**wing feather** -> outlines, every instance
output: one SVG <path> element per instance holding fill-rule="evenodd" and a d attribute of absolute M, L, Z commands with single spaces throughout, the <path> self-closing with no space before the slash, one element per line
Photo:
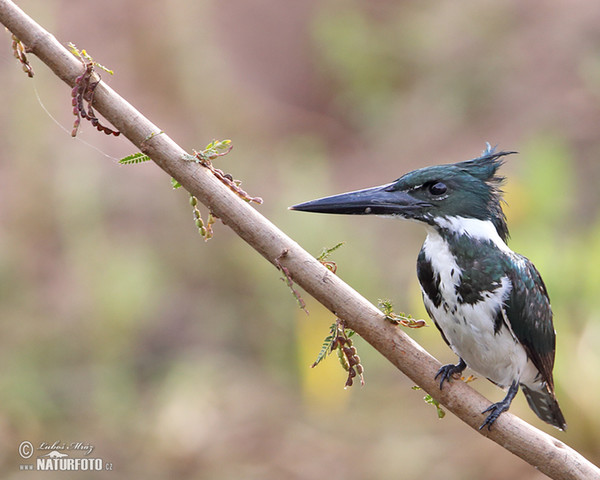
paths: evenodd
<path fill-rule="evenodd" d="M 508 298 L 505 303 L 506 318 L 510 323 L 509 327 L 516 337 L 526 350 L 529 357 L 548 385 L 551 391 L 554 390 L 552 373 L 555 355 L 555 331 L 553 325 L 553 316 L 546 287 L 539 273 L 533 264 L 525 257 L 520 256 L 517 268 L 509 269 L 507 274 L 512 284 L 512 288 Z"/>

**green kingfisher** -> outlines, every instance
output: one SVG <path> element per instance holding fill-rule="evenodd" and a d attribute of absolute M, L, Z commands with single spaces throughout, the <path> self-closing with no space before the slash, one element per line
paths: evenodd
<path fill-rule="evenodd" d="M 544 282 L 532 262 L 511 250 L 507 245 L 509 235 L 506 218 L 502 209 L 502 177 L 496 174 L 506 156 L 517 152 L 497 151 L 488 144 L 481 157 L 458 163 L 426 167 L 411 172 L 388 184 L 323 198 L 292 206 L 293 210 L 332 214 L 380 215 L 417 221 L 426 226 L 427 236 L 417 259 L 417 273 L 426 309 L 445 341 L 458 357 L 458 364 L 443 365 L 436 374 L 440 389 L 456 375 L 460 375 L 467 366 L 507 391 L 505 398 L 486 409 L 487 416 L 480 428 L 491 427 L 502 412 L 508 410 L 520 386 L 531 408 L 539 418 L 561 430 L 566 430 L 566 423 L 555 396 L 553 378 L 555 351 L 555 334 L 549 297 Z"/>

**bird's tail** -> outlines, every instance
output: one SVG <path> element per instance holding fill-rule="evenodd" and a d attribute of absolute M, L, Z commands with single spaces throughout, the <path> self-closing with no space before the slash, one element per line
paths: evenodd
<path fill-rule="evenodd" d="M 530 407 L 536 414 L 539 418 L 546 422 L 563 431 L 566 430 L 567 425 L 554 394 L 545 383 L 541 390 L 539 390 L 530 388 L 523 384 L 521 384 L 522 389 L 525 396 Z"/>

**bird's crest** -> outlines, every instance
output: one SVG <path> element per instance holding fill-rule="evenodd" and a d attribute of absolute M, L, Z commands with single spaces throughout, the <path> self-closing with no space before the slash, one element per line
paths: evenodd
<path fill-rule="evenodd" d="M 489 189 L 489 195 L 488 208 L 492 214 L 492 220 L 501 238 L 505 241 L 508 239 L 509 234 L 505 215 L 502 208 L 503 198 L 502 199 L 503 192 L 501 186 L 506 178 L 497 174 L 498 169 L 503 165 L 505 156 L 518 153 L 514 151 L 496 151 L 496 147 L 492 147 L 489 143 L 486 143 L 486 148 L 480 157 L 455 164 L 458 169 L 486 183 Z"/>
<path fill-rule="evenodd" d="M 497 152 L 496 148 L 487 143 L 486 148 L 480 157 L 455 164 L 456 167 L 468 174 L 485 182 L 491 186 L 498 188 L 506 178 L 496 175 L 499 168 L 503 165 L 505 156 L 517 153 L 513 151 L 501 151 Z"/>

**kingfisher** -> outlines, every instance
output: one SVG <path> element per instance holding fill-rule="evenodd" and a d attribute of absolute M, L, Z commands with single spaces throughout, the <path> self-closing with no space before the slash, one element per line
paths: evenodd
<path fill-rule="evenodd" d="M 441 366 L 435 377 L 441 388 L 469 367 L 506 391 L 505 397 L 482 412 L 487 415 L 479 429 L 486 427 L 490 429 L 501 413 L 508 410 L 520 386 L 530 407 L 540 419 L 561 430 L 566 430 L 566 423 L 555 395 L 553 377 L 555 353 L 555 333 L 550 302 L 546 287 L 536 267 L 525 257 L 512 251 L 507 244 L 509 234 L 506 217 L 502 208 L 503 200 L 501 186 L 505 179 L 497 173 L 507 156 L 517 152 L 497 151 L 488 144 L 483 153 L 477 158 L 457 163 L 431 166 L 409 172 L 391 183 L 314 200 L 289 207 L 293 210 L 331 214 L 376 215 L 417 221 L 425 226 L 427 235 L 417 259 L 417 274 L 426 310 L 440 332 L 443 339 L 458 357 L 458 363 Z"/>

